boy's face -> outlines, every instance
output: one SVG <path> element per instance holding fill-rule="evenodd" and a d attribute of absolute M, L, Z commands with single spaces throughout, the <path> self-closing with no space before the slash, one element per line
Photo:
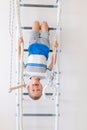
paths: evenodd
<path fill-rule="evenodd" d="M 36 95 L 36 97 L 41 95 L 42 93 L 42 86 L 39 80 L 36 79 L 38 78 L 32 78 L 30 84 L 28 88 L 29 93 L 33 96 L 31 97 L 35 97 Z"/>

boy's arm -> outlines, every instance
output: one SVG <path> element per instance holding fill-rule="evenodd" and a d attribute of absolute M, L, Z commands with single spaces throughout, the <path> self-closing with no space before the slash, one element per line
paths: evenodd
<path fill-rule="evenodd" d="M 54 41 L 53 46 L 52 59 L 50 64 L 48 68 L 51 70 L 52 70 L 56 62 L 57 56 L 56 50 L 58 46 L 58 42 L 56 41 Z"/>
<path fill-rule="evenodd" d="M 23 38 L 21 36 L 18 40 L 18 60 L 20 60 L 21 49 L 21 45 L 23 42 Z"/>

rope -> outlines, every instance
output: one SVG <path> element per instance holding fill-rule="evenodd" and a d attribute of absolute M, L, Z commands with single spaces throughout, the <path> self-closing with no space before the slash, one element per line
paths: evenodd
<path fill-rule="evenodd" d="M 14 30 L 14 11 L 15 13 L 14 4 L 14 0 L 10 0 L 10 4 L 9 15 L 9 31 L 11 42 L 10 40 L 11 44 L 11 46 L 10 50 L 11 48 L 10 53 L 10 88 L 12 84 L 12 69 L 13 69 L 12 65 L 13 59 L 12 61 L 13 55 L 13 44 Z"/>

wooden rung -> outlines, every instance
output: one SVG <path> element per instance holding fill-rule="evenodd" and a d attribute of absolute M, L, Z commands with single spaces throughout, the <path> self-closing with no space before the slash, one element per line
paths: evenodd
<path fill-rule="evenodd" d="M 26 84 L 21 84 L 23 85 L 14 86 L 16 87 L 11 87 L 9 88 L 9 92 L 13 92 L 11 91 L 21 88 L 26 87 Z"/>

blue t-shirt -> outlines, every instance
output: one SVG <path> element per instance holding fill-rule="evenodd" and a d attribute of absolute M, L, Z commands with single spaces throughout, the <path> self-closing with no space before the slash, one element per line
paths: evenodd
<path fill-rule="evenodd" d="M 28 49 L 28 53 L 30 53 L 27 55 L 35 55 L 33 54 L 44 55 L 46 57 L 46 61 L 48 59 L 49 49 L 46 45 L 38 43 L 33 43 L 35 44 L 30 45 Z"/>

